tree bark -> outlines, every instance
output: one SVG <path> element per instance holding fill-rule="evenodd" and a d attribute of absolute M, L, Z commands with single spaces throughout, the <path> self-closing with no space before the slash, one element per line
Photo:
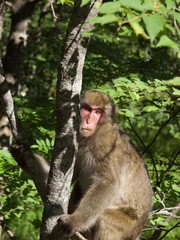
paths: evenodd
<path fill-rule="evenodd" d="M 0 0 L 0 16 L 2 14 L 3 10 L 6 0 Z"/>
<path fill-rule="evenodd" d="M 0 41 L 2 37 L 2 36 L 4 21 L 4 17 L 5 13 L 4 15 L 5 11 L 4 9 L 5 1 L 6 0 L 1 0 L 0 3 Z"/>
<path fill-rule="evenodd" d="M 7 84 L 5 78 L 1 73 L 0 76 L 0 95 L 6 115 L 8 118 L 11 128 L 11 130 L 16 141 L 18 145 L 22 147 L 23 154 L 26 165 L 32 178 L 41 197 L 43 201 L 44 201 L 46 194 L 46 184 L 48 172 L 43 169 L 44 164 L 39 164 L 42 166 L 38 166 L 39 160 L 37 163 L 36 157 L 33 153 L 28 142 L 28 140 L 17 116 L 16 113 L 12 96 Z M 2 72 L 2 67 L 1 70 Z"/>
<path fill-rule="evenodd" d="M 15 0 L 15 1 L 12 8 L 12 20 L 10 33 L 7 48 L 6 55 L 4 61 L 3 61 L 5 76 L 11 90 L 12 94 L 18 94 L 18 90 L 20 89 L 20 86 L 23 74 L 23 68 L 24 50 L 26 46 L 28 37 L 27 30 L 28 32 L 28 26 L 31 20 L 31 18 L 34 8 L 35 4 L 40 0 Z"/>
<path fill-rule="evenodd" d="M 88 23 L 89 20 L 97 15 L 97 11 L 101 3 L 101 0 L 90 1 L 87 5 L 81 7 L 81 0 L 76 0 L 67 32 L 64 42 L 61 59 L 59 67 L 57 86 L 56 104 L 57 124 L 55 144 L 49 177 L 47 191 L 48 189 L 47 199 L 44 210 L 41 232 L 41 240 L 49 240 L 62 239 L 62 236 L 58 236 L 58 233 L 56 225 L 59 215 L 67 211 L 67 207 L 69 198 L 69 192 L 75 159 L 78 148 L 77 140 L 79 127 L 78 121 L 79 117 L 79 99 L 82 83 L 82 74 L 85 57 L 89 40 L 88 38 L 82 38 L 82 35 L 86 32 L 92 29 L 92 25 Z"/>

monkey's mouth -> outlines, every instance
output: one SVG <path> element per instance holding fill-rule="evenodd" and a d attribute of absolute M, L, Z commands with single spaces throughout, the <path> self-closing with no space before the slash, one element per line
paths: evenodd
<path fill-rule="evenodd" d="M 88 132 L 92 131 L 92 129 L 86 128 L 81 128 L 81 131 L 85 131 L 86 132 L 87 131 Z"/>

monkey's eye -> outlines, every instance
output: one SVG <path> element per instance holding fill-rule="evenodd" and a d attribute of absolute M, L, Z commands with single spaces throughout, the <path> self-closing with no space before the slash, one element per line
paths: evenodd
<path fill-rule="evenodd" d="M 102 115 L 103 114 L 103 110 L 101 109 L 93 109 L 96 114 L 98 115 Z"/>
<path fill-rule="evenodd" d="M 85 111 L 91 112 L 92 110 L 92 109 L 88 104 L 85 104 L 81 105 L 81 108 L 79 108 Z"/>

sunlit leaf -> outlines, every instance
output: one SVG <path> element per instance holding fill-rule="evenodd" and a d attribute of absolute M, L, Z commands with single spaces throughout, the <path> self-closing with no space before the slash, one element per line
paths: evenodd
<path fill-rule="evenodd" d="M 175 42 L 165 35 L 163 35 L 160 39 L 157 45 L 155 46 L 158 47 L 169 47 L 178 49 L 178 46 Z"/>
<path fill-rule="evenodd" d="M 89 0 L 82 0 L 81 5 L 81 7 L 86 5 L 91 1 Z"/>
<path fill-rule="evenodd" d="M 125 115 L 126 117 L 133 118 L 135 117 L 134 113 L 128 109 L 121 109 L 120 113 L 121 115 Z"/>
<path fill-rule="evenodd" d="M 164 84 L 174 86 L 180 86 L 180 77 L 176 77 L 170 80 L 163 81 Z"/>
<path fill-rule="evenodd" d="M 109 2 L 102 4 L 99 10 L 99 13 L 108 14 L 115 13 L 119 11 L 120 9 L 120 7 L 121 5 L 119 1 L 117 2 Z"/>
<path fill-rule="evenodd" d="M 179 23 L 180 21 L 180 14 L 176 12 L 173 12 L 173 14 L 175 18 Z"/>
<path fill-rule="evenodd" d="M 118 17 L 116 17 L 116 16 L 112 14 L 107 14 L 109 15 L 105 15 L 101 17 L 96 17 L 90 20 L 90 23 L 94 23 L 92 24 L 98 23 L 102 25 L 109 23 L 115 22 L 118 21 Z"/>
<path fill-rule="evenodd" d="M 173 88 L 174 92 L 173 91 L 173 95 L 178 96 L 180 96 L 180 90 L 175 88 Z"/>
<path fill-rule="evenodd" d="M 144 15 L 143 18 L 144 24 L 145 22 L 146 29 L 150 37 L 152 43 L 154 40 L 161 31 L 163 30 L 165 22 L 163 16 L 159 15 Z"/>
<path fill-rule="evenodd" d="M 172 9 L 175 5 L 175 1 L 173 0 L 165 0 L 167 8 L 168 9 Z"/>
<path fill-rule="evenodd" d="M 133 1 L 131 0 L 120 0 L 119 2 L 124 6 L 128 8 L 131 8 L 139 11 L 143 11 L 144 9 L 144 5 L 142 5 L 142 1 L 140 0 Z"/>
<path fill-rule="evenodd" d="M 131 26 L 137 36 L 141 35 L 142 36 L 146 39 L 149 39 L 149 37 L 145 32 L 143 28 L 138 21 L 140 21 L 134 18 L 136 17 L 131 14 L 126 15 L 128 16 L 128 19 Z"/>
<path fill-rule="evenodd" d="M 131 92 L 129 93 L 133 101 L 135 101 L 136 99 L 136 101 L 140 99 L 139 93 L 138 95 L 136 92 Z"/>
<path fill-rule="evenodd" d="M 152 106 L 147 106 L 142 109 L 143 112 L 150 112 L 157 111 L 159 108 L 155 106 L 151 105 Z"/>

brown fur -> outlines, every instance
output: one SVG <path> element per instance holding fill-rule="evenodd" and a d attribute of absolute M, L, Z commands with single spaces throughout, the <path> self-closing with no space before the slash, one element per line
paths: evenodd
<path fill-rule="evenodd" d="M 113 107 L 111 101 L 107 95 L 99 92 L 90 92 L 88 91 L 82 100 L 83 103 L 89 104 L 89 106 L 95 105 L 104 109 L 105 113 L 102 120 L 93 136 L 85 138 L 81 136 L 79 144 L 79 149 L 74 172 L 73 181 L 78 181 L 75 185 L 71 197 L 69 205 L 69 214 L 65 214 L 60 217 L 61 226 L 66 226 L 66 230 L 68 229 L 71 236 L 76 230 L 85 234 L 87 232 L 88 239 L 99 240 L 135 240 L 140 233 L 148 217 L 151 208 L 152 196 L 152 192 L 150 184 L 143 160 L 129 141 L 129 139 L 123 132 L 119 132 L 117 124 L 113 121 Z"/>

